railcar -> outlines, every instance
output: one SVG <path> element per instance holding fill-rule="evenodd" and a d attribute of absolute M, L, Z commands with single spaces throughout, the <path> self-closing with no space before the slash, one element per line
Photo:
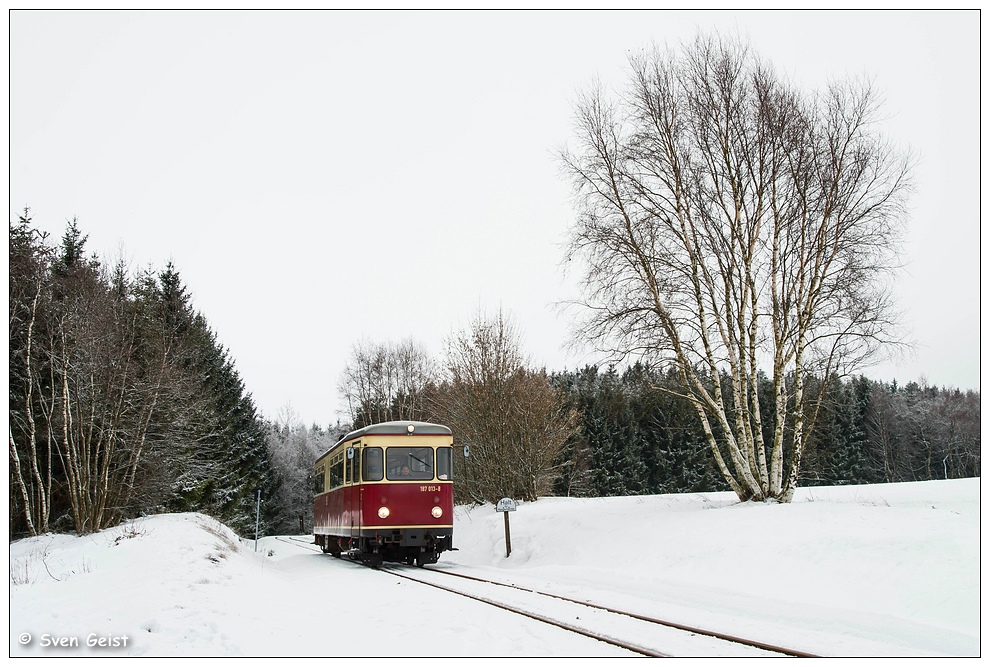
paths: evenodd
<path fill-rule="evenodd" d="M 338 557 L 344 556 L 376 566 L 385 561 L 422 565 L 436 563 L 443 551 L 453 550 L 453 437 L 450 429 L 443 425 L 413 421 L 394 421 L 367 426 L 346 435 L 316 461 L 314 469 L 314 539 L 323 551 Z"/>

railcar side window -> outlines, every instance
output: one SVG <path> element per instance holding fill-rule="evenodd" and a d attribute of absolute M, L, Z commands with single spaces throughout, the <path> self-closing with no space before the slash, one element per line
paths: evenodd
<path fill-rule="evenodd" d="M 452 470 L 452 448 L 446 447 L 441 447 L 436 450 L 436 467 L 438 480 L 449 480 L 453 479 Z"/>
<path fill-rule="evenodd" d="M 392 480 L 434 480 L 434 464 L 433 449 L 429 447 L 389 447 L 386 452 L 387 464 L 387 479 Z"/>
<path fill-rule="evenodd" d="M 324 486 L 325 482 L 325 469 L 323 465 L 316 469 L 314 480 L 314 494 L 322 494 L 325 490 Z"/>
<path fill-rule="evenodd" d="M 364 449 L 363 468 L 363 477 L 364 481 L 382 481 L 384 470 L 383 461 L 383 450 L 379 447 L 369 447 Z"/>
<path fill-rule="evenodd" d="M 342 485 L 343 484 L 344 468 L 344 462 L 341 456 L 330 468 L 330 475 L 329 488 L 333 489 Z"/>

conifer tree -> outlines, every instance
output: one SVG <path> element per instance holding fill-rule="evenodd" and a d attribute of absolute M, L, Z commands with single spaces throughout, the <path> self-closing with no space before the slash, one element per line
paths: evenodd
<path fill-rule="evenodd" d="M 194 311 L 177 271 L 170 265 L 159 275 L 159 296 L 164 317 L 168 325 L 181 339 L 184 389 L 189 395 L 183 417 L 187 429 L 179 449 L 185 465 L 173 489 L 169 506 L 177 509 L 206 511 L 242 534 L 254 531 L 255 495 L 261 489 L 263 499 L 273 500 L 279 482 L 271 464 L 263 423 L 227 351 L 222 346 L 202 315 Z M 278 513 L 275 503 L 263 504 L 266 526 Z"/>
<path fill-rule="evenodd" d="M 868 444 L 863 422 L 866 407 L 862 400 L 865 394 L 857 392 L 855 383 L 844 383 L 837 381 L 831 392 L 835 397 L 834 423 L 835 445 L 827 461 L 828 483 L 840 485 L 853 484 L 864 484 L 876 481 L 870 473 L 870 469 L 867 451 Z"/>

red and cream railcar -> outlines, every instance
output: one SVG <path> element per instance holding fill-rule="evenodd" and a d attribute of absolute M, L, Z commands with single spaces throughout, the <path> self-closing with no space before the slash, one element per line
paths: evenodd
<path fill-rule="evenodd" d="M 314 540 L 324 551 L 338 557 L 343 555 L 374 565 L 387 561 L 421 565 L 437 562 L 441 553 L 452 548 L 453 518 L 453 439 L 449 427 L 424 422 L 396 421 L 372 425 L 349 433 L 315 462 Z"/>

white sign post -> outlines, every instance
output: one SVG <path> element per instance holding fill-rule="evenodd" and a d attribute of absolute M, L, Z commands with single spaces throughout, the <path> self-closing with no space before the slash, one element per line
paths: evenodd
<path fill-rule="evenodd" d="M 509 522 L 508 513 L 516 510 L 516 506 L 514 500 L 510 498 L 501 498 L 496 504 L 496 511 L 503 513 L 504 521 L 505 540 L 506 548 L 506 557 L 508 558 L 511 552 L 511 544 Z"/>

